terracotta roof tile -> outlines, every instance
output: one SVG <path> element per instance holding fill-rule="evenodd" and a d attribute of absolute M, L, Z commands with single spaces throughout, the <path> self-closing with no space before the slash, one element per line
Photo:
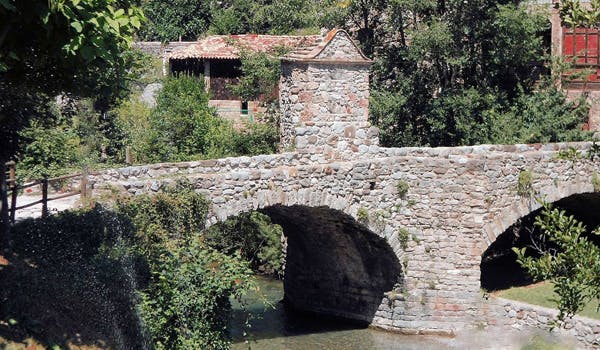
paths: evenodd
<path fill-rule="evenodd" d="M 367 58 L 351 39 L 346 31 L 337 29 L 333 29 L 324 36 L 321 40 L 317 41 L 311 46 L 307 45 L 296 49 L 283 57 L 284 60 L 290 61 L 319 60 L 319 56 L 337 35 L 343 35 L 348 38 L 356 50 L 357 58 L 353 61 L 371 62 L 371 60 Z M 333 59 L 337 61 L 342 59 Z"/>
<path fill-rule="evenodd" d="M 177 49 L 171 53 L 169 57 L 173 59 L 201 58 L 224 59 L 235 59 L 239 57 L 239 45 L 257 52 L 265 52 L 280 46 L 289 46 L 294 48 L 313 47 L 323 38 L 317 35 L 307 36 L 286 36 L 268 35 L 244 34 L 242 35 L 216 35 L 206 37 L 186 47 Z"/>

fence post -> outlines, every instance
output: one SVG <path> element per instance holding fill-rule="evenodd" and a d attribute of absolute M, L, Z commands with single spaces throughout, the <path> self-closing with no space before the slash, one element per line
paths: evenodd
<path fill-rule="evenodd" d="M 87 190 L 88 178 L 88 174 L 89 172 L 87 167 L 84 167 L 82 173 L 80 185 L 80 197 L 82 204 L 84 201 L 88 196 Z"/>
<path fill-rule="evenodd" d="M 48 180 L 45 176 L 42 180 L 42 218 L 46 218 L 49 214 L 48 209 Z"/>
<path fill-rule="evenodd" d="M 8 202 L 7 193 L 6 170 L 6 166 L 5 162 L 0 160 L 0 241 L 3 245 L 7 246 L 9 241 L 9 223 Z"/>
<path fill-rule="evenodd" d="M 16 179 L 16 164 L 13 160 L 10 165 L 11 198 L 10 215 L 10 219 L 13 224 L 15 221 L 16 210 L 17 202 L 18 191 Z"/>
<path fill-rule="evenodd" d="M 130 146 L 126 146 L 125 149 L 125 163 L 129 165 L 132 164 L 131 154 L 131 150 Z"/>

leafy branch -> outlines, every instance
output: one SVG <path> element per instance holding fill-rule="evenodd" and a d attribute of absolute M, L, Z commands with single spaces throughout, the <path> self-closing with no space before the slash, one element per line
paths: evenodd
<path fill-rule="evenodd" d="M 517 256 L 518 263 L 537 281 L 550 280 L 554 285 L 554 290 L 558 297 L 557 306 L 559 311 L 558 320 L 562 322 L 567 318 L 581 311 L 586 304 L 597 301 L 600 297 L 600 248 L 586 237 L 588 232 L 594 235 L 600 235 L 600 226 L 590 231 L 580 222 L 563 210 L 553 208 L 549 203 L 543 203 L 543 208 L 540 216 L 536 217 L 535 224 L 542 231 L 538 242 L 529 247 L 513 249 Z M 535 258 L 527 254 L 528 248 L 537 252 L 541 257 Z"/>

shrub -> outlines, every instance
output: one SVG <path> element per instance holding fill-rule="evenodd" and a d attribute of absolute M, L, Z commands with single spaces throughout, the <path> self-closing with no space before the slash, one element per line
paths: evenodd
<path fill-rule="evenodd" d="M 209 94 L 205 91 L 203 79 L 183 75 L 178 77 L 170 77 L 164 81 L 164 86 L 158 96 L 156 106 L 149 115 L 150 128 L 146 141 L 144 158 L 150 161 L 181 161 L 204 155 L 219 156 L 231 154 L 231 136 L 233 129 L 229 122 L 218 117 L 215 110 L 208 106 Z"/>
<path fill-rule="evenodd" d="M 400 180 L 399 180 L 396 186 L 397 191 L 400 198 L 404 198 L 406 195 L 410 187 L 408 183 L 406 181 Z"/>
<path fill-rule="evenodd" d="M 407 229 L 403 228 L 399 228 L 397 234 L 400 245 L 403 250 L 406 250 L 408 247 L 408 243 L 410 235 Z"/>
<path fill-rule="evenodd" d="M 201 231 L 204 227 L 208 207 L 205 199 L 200 195 L 195 193 L 190 185 L 182 182 L 154 197 L 144 196 L 122 200 L 117 205 L 118 212 L 129 218 L 135 227 L 138 251 L 146 258 L 149 269 L 149 286 L 141 291 L 142 302 L 139 306 L 141 316 L 152 340 L 155 349 L 226 349 L 230 346 L 226 333 L 230 307 L 229 296 L 239 297 L 253 286 L 252 272 L 247 263 L 237 255 L 229 256 L 209 247 L 203 240 Z"/>
<path fill-rule="evenodd" d="M 228 86 L 232 93 L 244 100 L 255 100 L 259 99 L 266 100 L 274 99 L 273 92 L 278 84 L 281 72 L 281 62 L 277 57 L 283 56 L 288 50 L 284 48 L 279 48 L 270 52 L 254 52 L 240 46 L 241 71 L 243 75 L 237 84 Z"/>
<path fill-rule="evenodd" d="M 210 227 L 206 232 L 206 243 L 212 247 L 224 253 L 229 254 L 239 253 L 242 258 L 250 262 L 250 266 L 256 271 L 282 277 L 284 260 L 281 238 L 283 233 L 282 228 L 278 225 L 272 224 L 269 217 L 258 212 L 243 213 L 235 218 L 231 218 L 222 223 Z"/>
<path fill-rule="evenodd" d="M 592 175 L 591 180 L 594 192 L 600 192 L 600 177 L 597 172 L 594 172 Z"/>
<path fill-rule="evenodd" d="M 197 240 L 192 240 L 191 243 L 171 253 L 166 253 L 162 256 L 161 268 L 153 271 L 150 287 L 142 292 L 142 301 L 140 307 L 141 315 L 154 344 L 154 349 L 229 349 L 226 331 L 229 317 L 230 303 L 229 296 L 239 297 L 251 286 L 249 282 L 252 272 L 244 261 L 237 256 L 228 256 L 206 246 Z"/>
<path fill-rule="evenodd" d="M 543 208 L 540 215 L 535 218 L 535 225 L 541 230 L 542 236 L 534 241 L 530 247 L 511 249 L 517 254 L 517 261 L 535 281 L 550 280 L 554 285 L 554 291 L 557 296 L 558 320 L 563 321 L 566 317 L 570 317 L 582 310 L 585 305 L 597 301 L 600 296 L 600 249 L 592 240 L 593 235 L 600 235 L 600 227 L 588 228 L 563 210 L 553 208 L 547 203 L 543 203 Z M 535 257 L 526 254 L 528 249 L 533 249 L 536 255 Z"/>
<path fill-rule="evenodd" d="M 369 213 L 367 209 L 363 207 L 360 207 L 357 212 L 357 220 L 361 223 L 367 225 L 369 222 Z"/>
<path fill-rule="evenodd" d="M 517 194 L 521 196 L 531 196 L 533 193 L 533 176 L 531 172 L 527 170 L 522 170 L 519 174 L 518 178 L 517 189 Z"/>
<path fill-rule="evenodd" d="M 23 145 L 20 155 L 19 170 L 18 174 L 21 180 L 28 179 L 38 179 L 44 177 L 51 177 L 63 175 L 68 171 L 66 168 L 78 162 L 79 156 L 78 148 L 80 141 L 76 134 L 69 127 L 49 127 L 43 124 L 34 122 L 31 126 L 21 131 L 20 134 Z"/>
<path fill-rule="evenodd" d="M 150 154 L 149 145 L 146 139 L 151 127 L 149 118 L 151 110 L 144 102 L 140 101 L 138 95 L 132 95 L 129 99 L 122 102 L 112 113 L 116 115 L 116 122 L 119 128 L 124 131 L 125 135 L 124 145 L 132 147 L 134 161 L 141 162 L 146 162 L 149 160 L 147 155 Z M 120 160 L 125 158 L 124 150 L 120 150 L 119 154 Z"/>
<path fill-rule="evenodd" d="M 238 155 L 253 155 L 274 153 L 277 149 L 279 141 L 279 130 L 276 124 L 268 122 L 266 123 L 247 123 L 244 128 L 236 132 L 235 132 L 233 141 L 234 143 L 234 152 Z"/>

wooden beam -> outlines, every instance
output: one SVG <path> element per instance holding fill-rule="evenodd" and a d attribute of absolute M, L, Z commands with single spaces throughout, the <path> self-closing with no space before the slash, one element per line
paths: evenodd
<path fill-rule="evenodd" d="M 206 59 L 202 62 L 204 62 L 204 77 L 205 89 L 208 93 L 210 90 L 210 77 L 211 73 L 210 64 L 210 60 Z"/>

